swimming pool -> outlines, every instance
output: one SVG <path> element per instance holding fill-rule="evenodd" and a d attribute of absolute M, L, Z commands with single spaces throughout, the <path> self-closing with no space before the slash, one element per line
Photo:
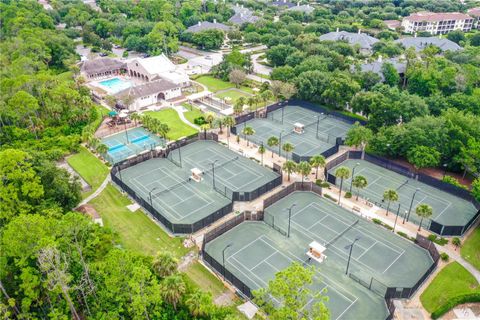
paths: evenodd
<path fill-rule="evenodd" d="M 113 79 L 104 80 L 99 82 L 99 84 L 106 88 L 109 93 L 115 93 L 130 87 L 133 85 L 128 81 L 123 80 L 119 78 L 111 78 Z"/>

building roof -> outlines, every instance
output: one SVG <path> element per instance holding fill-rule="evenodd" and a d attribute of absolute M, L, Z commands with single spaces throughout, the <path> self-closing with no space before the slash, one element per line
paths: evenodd
<path fill-rule="evenodd" d="M 331 32 L 320 36 L 320 41 L 347 41 L 349 44 L 354 45 L 358 44 L 363 49 L 371 49 L 373 44 L 374 44 L 380 40 L 363 33 L 354 33 L 343 31 L 337 31 L 335 32 Z"/>
<path fill-rule="evenodd" d="M 405 48 L 414 47 L 416 51 L 420 51 L 429 45 L 433 45 L 439 48 L 443 51 L 447 51 L 448 50 L 453 51 L 457 51 L 462 49 L 458 44 L 445 38 L 431 37 L 405 37 L 407 38 L 398 39 L 393 42 L 398 43 L 405 47 Z"/>
<path fill-rule="evenodd" d="M 315 10 L 314 7 L 310 6 L 309 4 L 305 5 L 301 5 L 297 4 L 298 5 L 289 8 L 288 10 L 291 11 L 297 11 L 309 14 L 313 12 Z"/>
<path fill-rule="evenodd" d="M 81 71 L 88 74 L 92 74 L 101 73 L 112 70 L 126 68 L 126 63 L 122 61 L 114 59 L 107 57 L 99 58 L 92 60 L 86 60 L 81 63 Z"/>
<path fill-rule="evenodd" d="M 285 6 L 289 8 L 294 6 L 297 4 L 288 1 L 286 0 L 281 0 L 277 1 L 273 1 L 272 4 L 273 6 L 277 6 L 281 7 Z"/>
<path fill-rule="evenodd" d="M 461 20 L 470 19 L 472 18 L 468 15 L 463 13 L 457 12 L 436 13 L 424 11 L 420 12 L 414 13 L 409 16 L 404 18 L 404 20 L 406 20 L 414 22 L 433 22 L 447 20 Z"/>
<path fill-rule="evenodd" d="M 241 25 L 245 23 L 253 23 L 259 20 L 260 18 L 251 14 L 252 13 L 246 13 L 241 12 L 234 14 L 228 21 L 234 24 Z"/>
<path fill-rule="evenodd" d="M 224 24 L 220 23 L 217 23 L 214 19 L 214 23 L 207 21 L 198 22 L 198 24 L 190 26 L 191 27 L 187 28 L 186 32 L 195 33 L 207 30 L 218 29 L 216 30 L 228 31 L 232 28 Z"/>
<path fill-rule="evenodd" d="M 390 29 L 395 29 L 400 27 L 401 25 L 401 21 L 397 20 L 383 20 L 384 24 Z"/>
<path fill-rule="evenodd" d="M 467 11 L 467 14 L 471 15 L 469 16 L 478 17 L 476 18 L 480 17 L 480 7 L 475 7 L 477 8 L 472 8 Z"/>
<path fill-rule="evenodd" d="M 144 58 L 138 58 L 130 60 L 129 63 L 137 63 L 141 65 L 148 73 L 152 74 L 158 74 L 175 70 L 176 66 L 162 53 L 161 55 Z"/>
<path fill-rule="evenodd" d="M 160 80 L 153 81 L 139 85 L 127 88 L 118 92 L 114 94 L 115 97 L 120 98 L 127 96 L 132 96 L 133 98 L 137 98 L 159 93 L 160 92 L 180 87 L 178 85 L 172 82 L 168 81 L 164 79 L 158 79 Z"/>
<path fill-rule="evenodd" d="M 382 67 L 384 63 L 388 63 L 392 64 L 399 74 L 404 73 L 405 73 L 406 69 L 406 62 L 401 60 L 397 58 L 390 58 L 384 60 L 380 59 L 373 62 L 365 63 L 360 65 L 361 71 L 364 72 L 373 72 L 379 75 L 382 79 L 383 80 L 383 76 Z"/>

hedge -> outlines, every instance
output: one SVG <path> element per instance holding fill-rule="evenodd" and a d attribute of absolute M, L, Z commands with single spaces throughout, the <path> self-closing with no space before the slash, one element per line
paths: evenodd
<path fill-rule="evenodd" d="M 476 292 L 478 293 L 473 293 L 462 295 L 457 296 L 451 299 L 447 302 L 438 308 L 433 312 L 432 312 L 431 316 L 433 319 L 437 319 L 459 304 L 478 302 L 480 302 L 480 292 Z"/>

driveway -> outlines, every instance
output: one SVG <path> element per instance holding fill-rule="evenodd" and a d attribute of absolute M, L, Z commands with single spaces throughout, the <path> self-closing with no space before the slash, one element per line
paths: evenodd
<path fill-rule="evenodd" d="M 253 67 L 254 72 L 260 74 L 266 75 L 270 75 L 272 71 L 272 68 L 261 64 L 257 62 L 258 57 L 259 57 L 264 54 L 262 53 L 258 53 L 260 54 L 255 54 L 250 57 L 252 57 Z"/>
<path fill-rule="evenodd" d="M 181 46 L 179 51 L 177 54 L 188 60 L 187 63 L 181 64 L 177 66 L 186 71 L 186 73 L 190 75 L 195 74 L 201 74 L 208 73 L 212 67 L 220 63 L 223 58 L 223 54 L 218 52 L 212 52 L 200 50 L 192 48 L 186 47 Z"/>

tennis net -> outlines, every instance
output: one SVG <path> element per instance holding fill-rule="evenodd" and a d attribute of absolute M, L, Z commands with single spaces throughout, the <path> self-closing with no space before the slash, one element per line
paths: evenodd
<path fill-rule="evenodd" d="M 343 231 L 336 236 L 324 246 L 327 248 L 341 237 L 347 232 L 353 228 L 357 223 L 358 225 L 359 220 L 357 219 L 354 223 L 349 226 Z"/>
<path fill-rule="evenodd" d="M 264 212 L 264 222 L 279 233 L 284 236 L 287 236 L 287 232 L 282 229 L 277 225 L 275 223 L 275 216 L 266 212 Z"/>
<path fill-rule="evenodd" d="M 409 180 L 408 179 L 404 182 L 398 187 L 397 188 L 396 190 L 398 191 L 398 190 L 407 184 L 408 184 Z"/>
<path fill-rule="evenodd" d="M 152 195 L 152 199 L 169 192 L 182 186 L 192 181 L 192 177 L 191 179 L 190 177 L 185 180 L 181 181 L 166 189 L 160 191 Z"/>
<path fill-rule="evenodd" d="M 181 163 L 173 159 L 173 153 L 174 152 L 170 151 L 167 156 L 166 158 L 171 162 L 178 167 L 182 168 L 182 167 Z"/>
<path fill-rule="evenodd" d="M 206 174 L 211 172 L 215 169 L 218 169 L 227 165 L 239 159 L 239 156 L 237 156 L 231 159 L 227 160 L 224 162 L 209 169 L 204 170 L 203 173 Z"/>
<path fill-rule="evenodd" d="M 326 116 L 321 117 L 317 120 L 304 126 L 305 129 L 313 126 L 316 126 L 319 121 L 325 120 L 328 116 L 329 115 L 324 115 Z"/>

